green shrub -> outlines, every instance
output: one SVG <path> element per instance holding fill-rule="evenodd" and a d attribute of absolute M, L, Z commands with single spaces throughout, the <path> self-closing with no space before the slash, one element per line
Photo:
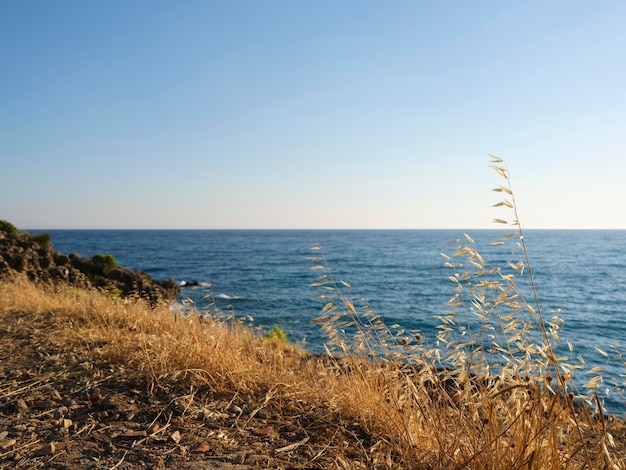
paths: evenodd
<path fill-rule="evenodd" d="M 46 233 L 39 234 L 37 233 L 33 235 L 31 235 L 31 239 L 35 242 L 41 247 L 44 248 L 50 245 L 50 240 L 51 238 L 50 234 L 46 232 Z"/>
<path fill-rule="evenodd" d="M 288 343 L 289 341 L 287 333 L 281 328 L 278 326 L 274 326 L 271 331 L 264 335 L 264 338 L 268 340 L 275 340 L 284 343 Z"/>
<path fill-rule="evenodd" d="M 0 220 L 0 231 L 3 231 L 9 233 L 16 233 L 19 231 L 18 230 L 14 225 L 9 222 L 5 220 Z"/>
<path fill-rule="evenodd" d="M 106 276 L 115 268 L 118 266 L 116 260 L 114 256 L 110 254 L 100 254 L 93 255 L 92 260 L 95 266 L 99 272 Z"/>

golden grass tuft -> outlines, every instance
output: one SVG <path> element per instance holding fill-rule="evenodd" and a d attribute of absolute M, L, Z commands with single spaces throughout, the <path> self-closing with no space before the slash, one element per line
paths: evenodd
<path fill-rule="evenodd" d="M 152 309 L 142 301 L 129 301 L 117 300 L 99 292 L 64 288 L 38 287 L 18 278 L 2 284 L 0 311 L 3 316 L 19 315 L 23 322 L 37 324 L 37 334 L 46 338 L 50 347 L 62 351 L 81 351 L 94 360 L 102 360 L 125 365 L 134 378 L 139 378 L 151 388 L 174 377 L 186 376 L 189 383 L 198 384 L 206 383 L 217 389 L 254 389 L 276 381 L 275 375 L 286 361 L 297 361 L 306 353 L 289 346 L 278 348 L 270 342 L 263 341 L 243 326 L 193 314 L 173 313 L 165 305 Z"/>

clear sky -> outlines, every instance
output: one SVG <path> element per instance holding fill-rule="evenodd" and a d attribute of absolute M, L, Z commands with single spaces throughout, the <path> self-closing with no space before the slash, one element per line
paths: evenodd
<path fill-rule="evenodd" d="M 21 228 L 488 228 L 493 218 L 507 215 L 490 207 L 498 198 L 490 189 L 501 181 L 488 167 L 489 153 L 507 160 L 522 220 L 526 228 L 626 228 L 626 1 L 577 1 L 314 1 L 0 0 L 0 217 Z"/>

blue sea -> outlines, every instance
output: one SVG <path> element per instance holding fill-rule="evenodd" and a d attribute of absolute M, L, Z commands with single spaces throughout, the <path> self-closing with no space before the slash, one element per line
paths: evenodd
<path fill-rule="evenodd" d="M 320 313 L 323 303 L 313 298 L 322 292 L 311 286 L 319 273 L 311 270 L 311 245 L 320 244 L 335 278 L 352 285 L 347 293 L 353 299 L 366 299 L 387 325 L 398 324 L 407 329 L 420 329 L 426 341 L 435 346 L 438 321 L 435 316 L 448 312 L 447 302 L 455 292 L 449 277 L 452 273 L 440 253 L 453 254 L 455 247 L 449 243 L 455 239 L 466 240 L 462 230 L 99 230 L 49 230 L 54 248 L 66 254 L 75 253 L 90 257 L 97 253 L 113 254 L 121 266 L 142 270 L 157 278 L 200 282 L 200 287 L 183 289 L 178 301 L 191 301 L 200 312 L 208 308 L 210 293 L 219 309 L 242 319 L 251 316 L 258 327 L 267 331 L 276 325 L 288 332 L 290 340 L 316 352 L 322 351 L 325 339 L 312 321 Z M 560 315 L 565 321 L 560 333 L 561 350 L 570 355 L 566 342 L 570 341 L 574 347 L 573 357 L 582 356 L 588 367 L 605 366 L 604 380 L 599 391 L 609 410 L 620 415 L 626 414 L 624 387 L 626 380 L 626 365 L 620 355 L 626 334 L 626 231 L 552 230 L 532 230 L 524 233 L 544 317 L 550 318 L 552 309 L 561 309 Z M 503 247 L 489 246 L 507 232 L 493 230 L 468 231 L 486 262 L 504 266 L 523 259 L 514 244 Z M 525 296 L 531 297 L 530 286 L 526 280 L 520 280 Z M 580 373 L 577 382 L 586 383 L 593 375 Z M 601 354 L 596 348 L 606 352 L 609 358 Z"/>

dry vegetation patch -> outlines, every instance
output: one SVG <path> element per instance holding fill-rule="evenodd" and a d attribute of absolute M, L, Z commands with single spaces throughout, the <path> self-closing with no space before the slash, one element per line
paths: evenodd
<path fill-rule="evenodd" d="M 462 374 L 367 361 L 349 356 L 340 359 L 315 356 L 283 343 L 264 340 L 237 324 L 170 312 L 167 308 L 154 310 L 139 302 L 119 301 L 95 292 L 68 289 L 54 291 L 17 279 L 0 284 L 0 326 L 2 331 L 0 409 L 0 464 L 6 468 L 463 468 L 584 468 L 581 449 L 566 447 L 575 443 L 568 409 L 556 394 L 549 397 L 530 384 L 482 383 Z M 582 426 L 596 468 L 604 468 L 607 457 L 594 446 L 602 436 Z M 612 428 L 618 445 L 622 445 L 617 421 L 603 423 Z M 610 450 L 615 465 L 620 465 L 614 449 Z"/>
<path fill-rule="evenodd" d="M 337 374 L 322 361 L 292 346 L 261 339 L 237 324 L 172 313 L 166 308 L 154 310 L 141 302 L 117 301 L 99 293 L 79 290 L 49 290 L 18 279 L 0 284 L 0 307 L 2 376 L 0 428 L 3 434 L 0 461 L 8 468 L 102 468 L 146 465 L 152 468 L 228 468 L 232 465 L 277 468 L 327 468 L 380 458 L 365 448 L 373 439 L 354 417 L 339 413 L 333 389 L 324 383 L 336 381 Z"/>

